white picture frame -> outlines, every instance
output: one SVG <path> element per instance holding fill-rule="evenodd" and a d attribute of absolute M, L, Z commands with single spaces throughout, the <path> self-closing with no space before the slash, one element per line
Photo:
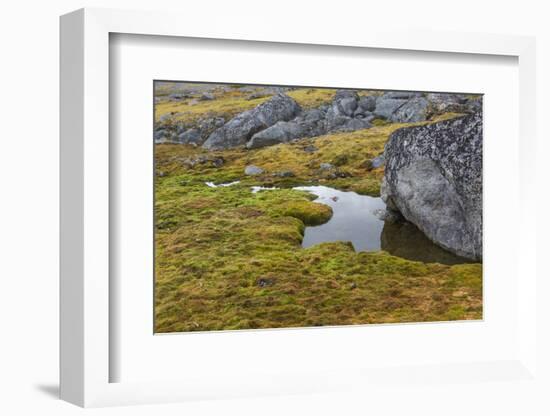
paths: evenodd
<path fill-rule="evenodd" d="M 109 151 L 109 37 L 111 33 L 234 40 L 257 42 L 278 42 L 282 44 L 330 45 L 337 47 L 373 48 L 467 54 L 502 55 L 516 57 L 519 62 L 520 209 L 522 213 L 518 250 L 523 278 L 517 294 L 519 336 L 518 355 L 504 361 L 461 364 L 443 363 L 439 366 L 420 366 L 414 370 L 415 376 L 430 384 L 442 374 L 444 380 L 457 379 L 485 389 L 483 373 L 487 371 L 506 374 L 506 381 L 524 387 L 527 379 L 532 389 L 542 387 L 542 376 L 536 360 L 537 331 L 543 320 L 537 318 L 537 282 L 535 234 L 537 220 L 530 210 L 534 195 L 532 177 L 535 167 L 535 90 L 535 42 L 533 38 L 503 35 L 406 31 L 388 26 L 386 30 L 350 27 L 332 34 L 314 26 L 308 32 L 290 28 L 282 33 L 276 25 L 265 24 L 252 28 L 244 35 L 236 33 L 230 23 L 222 20 L 207 28 L 187 18 L 182 26 L 183 17 L 173 13 L 125 11 L 102 9 L 83 9 L 61 17 L 61 350 L 61 398 L 83 407 L 182 401 L 203 398 L 243 397 L 268 394 L 292 394 L 341 390 L 382 383 L 393 383 L 412 371 L 383 368 L 367 372 L 343 370 L 331 372 L 330 377 L 320 379 L 314 375 L 281 374 L 268 380 L 238 380 L 227 374 L 215 379 L 210 378 L 140 383 L 110 382 L 109 365 L 115 358 L 109 348 L 110 268 L 109 237 L 110 164 Z"/>

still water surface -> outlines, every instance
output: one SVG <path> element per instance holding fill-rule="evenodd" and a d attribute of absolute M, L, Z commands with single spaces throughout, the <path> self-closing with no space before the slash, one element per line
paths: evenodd
<path fill-rule="evenodd" d="M 327 223 L 321 225 L 306 227 L 304 238 L 302 244 L 304 248 L 324 242 L 345 241 L 351 242 L 356 251 L 374 251 L 382 249 L 380 237 L 385 223 L 375 215 L 376 211 L 385 209 L 385 205 L 381 198 L 360 195 L 354 192 L 346 192 L 323 186 L 306 186 L 293 188 L 312 193 L 318 197 L 314 202 L 320 203 L 330 206 L 333 211 L 333 215 Z"/>

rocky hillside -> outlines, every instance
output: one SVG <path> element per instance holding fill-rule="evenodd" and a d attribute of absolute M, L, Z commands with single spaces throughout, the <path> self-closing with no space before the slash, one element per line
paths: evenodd
<path fill-rule="evenodd" d="M 482 104 L 478 96 L 471 97 L 457 94 L 404 92 L 391 92 L 340 90 L 331 93 L 332 97 L 329 101 L 325 93 L 332 90 L 314 89 L 277 90 L 269 89 L 256 91 L 247 97 L 245 102 L 239 103 L 241 110 L 235 114 L 231 111 L 223 111 L 225 107 L 205 106 L 209 110 L 213 109 L 221 111 L 208 111 L 206 116 L 190 121 L 184 121 L 178 116 L 181 112 L 168 112 L 159 116 L 155 128 L 155 143 L 176 143 L 201 145 L 208 150 L 221 150 L 241 146 L 252 149 L 339 132 L 349 132 L 366 129 L 385 123 L 404 123 L 425 121 L 444 113 L 470 113 L 479 109 Z M 188 95 L 176 94 L 169 96 L 163 107 L 168 108 L 170 101 L 184 102 L 195 107 L 202 101 L 223 101 L 226 96 L 234 93 L 225 91 L 219 97 L 210 92 L 203 92 L 195 98 Z M 312 92 L 313 97 L 323 92 L 319 106 L 312 105 L 312 100 L 303 99 Z M 250 103 L 258 101 L 258 105 L 250 107 Z"/>
<path fill-rule="evenodd" d="M 389 210 L 397 211 L 424 232 L 427 237 L 440 246 L 458 255 L 477 260 L 482 259 L 482 120 L 481 111 L 474 114 L 459 118 L 423 126 L 409 127 L 397 130 L 390 137 L 385 147 L 386 166 L 381 192 Z"/>

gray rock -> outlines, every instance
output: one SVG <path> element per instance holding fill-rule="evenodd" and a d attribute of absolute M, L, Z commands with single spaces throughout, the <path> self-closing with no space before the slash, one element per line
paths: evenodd
<path fill-rule="evenodd" d="M 251 110 L 241 113 L 216 130 L 211 134 L 202 146 L 207 149 L 225 149 L 246 144 L 254 134 L 271 126 L 280 121 L 288 121 L 296 117 L 301 110 L 299 105 L 289 96 L 282 94 L 278 94 L 269 100 L 263 103 Z"/>
<path fill-rule="evenodd" d="M 184 144 L 198 144 L 202 142 L 202 139 L 199 130 L 195 129 L 189 129 L 184 132 L 178 136 L 178 142 Z"/>
<path fill-rule="evenodd" d="M 403 105 L 407 102 L 407 99 L 398 99 L 386 98 L 383 96 L 377 98 L 376 103 L 376 107 L 373 113 L 377 116 L 387 119 L 390 119 L 393 113 L 395 112 Z"/>
<path fill-rule="evenodd" d="M 202 139 L 200 143 L 201 144 L 209 137 L 212 132 L 221 127 L 225 124 L 225 119 L 222 117 L 206 117 L 198 120 L 196 126 L 200 133 Z"/>
<path fill-rule="evenodd" d="M 474 99 L 470 100 L 466 103 L 466 107 L 468 112 L 475 112 L 482 111 L 482 106 L 483 108 L 482 102 L 482 98 L 478 98 L 480 99 Z"/>
<path fill-rule="evenodd" d="M 337 129 L 338 131 L 349 132 L 358 130 L 365 129 L 372 127 L 371 123 L 365 119 L 361 118 L 361 119 L 356 118 L 354 119 L 350 119 L 348 120 L 342 125 Z"/>
<path fill-rule="evenodd" d="M 214 100 L 215 98 L 214 94 L 213 94 L 209 92 L 204 92 L 200 97 L 199 99 L 202 101 Z"/>
<path fill-rule="evenodd" d="M 322 170 L 329 170 L 334 168 L 334 166 L 330 163 L 321 163 L 319 167 Z"/>
<path fill-rule="evenodd" d="M 371 167 L 374 169 L 384 166 L 385 162 L 385 158 L 384 154 L 383 154 L 376 157 L 371 160 Z"/>
<path fill-rule="evenodd" d="M 385 147 L 386 165 L 381 194 L 389 209 L 399 211 L 406 219 L 414 224 L 431 240 L 452 253 L 474 260 L 482 260 L 482 117 L 480 112 L 470 115 L 425 126 L 410 127 L 397 130 L 390 137 Z"/>
<path fill-rule="evenodd" d="M 372 112 L 375 111 L 377 98 L 374 96 L 364 96 L 359 99 L 358 106 L 364 111 L 368 112 Z"/>
<path fill-rule="evenodd" d="M 344 113 L 343 110 L 336 100 L 334 101 L 330 108 L 327 110 L 325 118 L 326 128 L 327 132 L 333 130 L 338 127 L 344 124 L 351 119 L 351 118 Z"/>
<path fill-rule="evenodd" d="M 355 111 L 357 108 L 357 100 L 353 97 L 347 97 L 337 102 L 341 108 L 341 112 L 347 116 L 353 116 Z"/>
<path fill-rule="evenodd" d="M 154 132 L 154 138 L 155 142 L 160 141 L 163 139 L 166 133 L 164 129 L 159 129 Z"/>
<path fill-rule="evenodd" d="M 336 91 L 333 101 L 339 101 L 345 98 L 354 98 L 356 101 L 358 98 L 357 92 L 354 90 L 345 89 L 341 89 Z"/>
<path fill-rule="evenodd" d="M 254 165 L 248 165 L 250 166 L 246 166 L 245 171 L 244 171 L 246 175 L 248 175 L 252 176 L 261 174 L 265 171 L 263 169 Z"/>
<path fill-rule="evenodd" d="M 303 137 L 305 133 L 303 126 L 297 122 L 289 122 L 281 121 L 270 127 L 255 134 L 245 146 L 249 149 L 253 149 L 287 142 L 297 138 Z"/>
<path fill-rule="evenodd" d="M 325 113 L 322 110 L 318 109 L 311 109 L 313 110 L 309 110 L 304 113 L 304 121 L 311 122 L 319 121 L 325 117 Z"/>
<path fill-rule="evenodd" d="M 393 122 L 405 123 L 406 122 L 416 122 L 425 121 L 428 117 L 429 109 L 428 111 L 429 104 L 428 100 L 422 97 L 416 97 L 411 99 L 398 108 L 390 117 L 390 120 Z"/>

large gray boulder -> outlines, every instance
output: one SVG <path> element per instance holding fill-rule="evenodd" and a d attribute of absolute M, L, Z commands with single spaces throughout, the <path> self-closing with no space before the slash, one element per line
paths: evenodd
<path fill-rule="evenodd" d="M 416 225 L 430 240 L 449 251 L 461 256 L 475 260 L 482 260 L 482 114 L 478 112 L 467 116 L 423 126 L 401 128 L 394 132 L 390 137 L 385 147 L 385 174 L 382 185 L 381 193 L 388 209 L 398 211 L 409 221 Z"/>
<path fill-rule="evenodd" d="M 369 112 L 373 112 L 375 109 L 377 100 L 375 96 L 364 96 L 359 99 L 358 104 L 360 108 L 364 111 Z"/>
<path fill-rule="evenodd" d="M 301 109 L 299 105 L 290 97 L 284 94 L 277 94 L 274 97 L 251 110 L 243 112 L 235 117 L 213 132 L 208 138 L 203 145 L 204 148 L 212 150 L 219 149 L 225 149 L 245 144 L 254 134 L 273 125 L 279 121 L 287 121 L 293 119 L 300 113 Z"/>
<path fill-rule="evenodd" d="M 429 104 L 428 100 L 422 97 L 414 97 L 399 107 L 397 109 L 390 117 L 390 121 L 395 122 L 403 123 L 412 122 L 417 122 L 424 121 L 428 118 L 429 108 Z"/>
<path fill-rule="evenodd" d="M 390 119 L 394 112 L 395 112 L 403 105 L 408 101 L 407 99 L 391 98 L 386 98 L 385 96 L 381 96 L 377 98 L 374 113 L 376 116 L 387 119 Z"/>
<path fill-rule="evenodd" d="M 289 122 L 281 121 L 270 127 L 255 134 L 245 146 L 249 149 L 253 149 L 287 142 L 293 139 L 305 136 L 305 129 L 302 123 L 294 122 Z"/>
<path fill-rule="evenodd" d="M 197 129 L 193 128 L 188 130 L 187 130 L 182 133 L 178 136 L 178 143 L 187 144 L 200 144 L 202 140 L 201 139 L 200 131 Z"/>

